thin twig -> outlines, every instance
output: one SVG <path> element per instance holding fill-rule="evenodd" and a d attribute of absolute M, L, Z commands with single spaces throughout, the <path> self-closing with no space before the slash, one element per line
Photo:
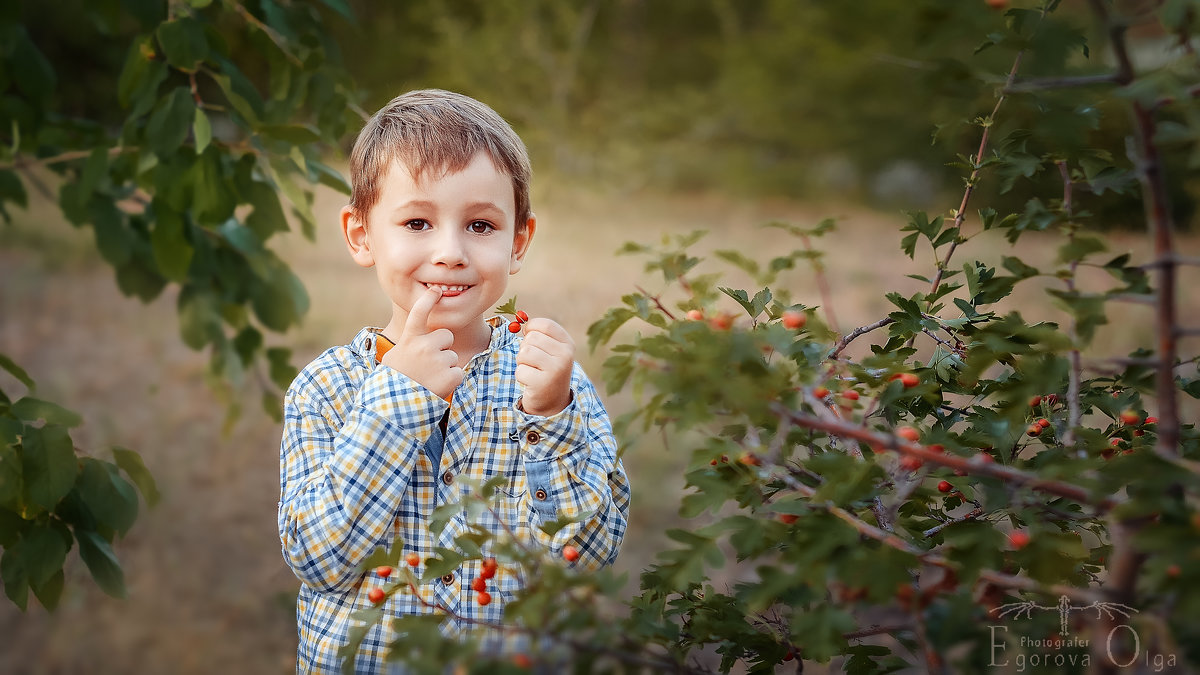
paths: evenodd
<path fill-rule="evenodd" d="M 984 514 L 983 508 L 976 508 L 966 514 L 949 520 L 922 532 L 922 535 L 926 538 L 932 537 L 948 527 L 975 519 Z"/>
<path fill-rule="evenodd" d="M 892 324 L 895 320 L 889 317 L 880 320 L 874 323 L 858 328 L 841 338 L 835 343 L 834 348 L 829 354 L 829 358 L 835 358 L 848 346 L 850 342 L 860 336 L 887 325 Z"/>
<path fill-rule="evenodd" d="M 668 310 L 661 302 L 659 296 L 652 295 L 641 287 L 640 285 L 635 285 L 635 289 L 639 291 L 643 296 L 653 301 L 656 307 L 666 315 L 670 319 L 673 321 L 677 319 L 676 318 L 673 313 Z"/>

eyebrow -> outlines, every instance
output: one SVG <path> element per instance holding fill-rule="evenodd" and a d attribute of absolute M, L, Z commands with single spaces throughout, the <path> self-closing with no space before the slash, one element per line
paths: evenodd
<path fill-rule="evenodd" d="M 488 211 L 493 211 L 501 214 L 505 213 L 503 208 L 493 202 L 487 201 L 481 201 L 477 202 L 472 202 L 465 205 L 465 210 L 469 212 Z M 393 212 L 398 212 L 407 209 L 435 209 L 435 203 L 425 200 L 412 200 L 396 206 Z"/>

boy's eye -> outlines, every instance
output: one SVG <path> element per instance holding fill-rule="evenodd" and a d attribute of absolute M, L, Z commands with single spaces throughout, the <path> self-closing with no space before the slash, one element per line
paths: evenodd
<path fill-rule="evenodd" d="M 490 223 L 486 221 L 478 220 L 480 221 L 474 221 L 469 224 L 468 228 L 472 233 L 479 234 L 487 234 L 496 228 Z"/>
<path fill-rule="evenodd" d="M 428 222 L 422 219 L 413 219 L 405 222 L 403 227 L 415 231 L 422 231 L 427 229 L 430 227 Z"/>

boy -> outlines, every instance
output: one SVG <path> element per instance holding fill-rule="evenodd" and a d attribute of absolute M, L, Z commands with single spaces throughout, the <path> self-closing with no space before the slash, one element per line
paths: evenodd
<path fill-rule="evenodd" d="M 497 508 L 475 523 L 498 533 L 507 531 L 557 556 L 569 544 L 581 554 L 577 564 L 598 567 L 613 562 L 626 529 L 629 489 L 605 410 L 595 390 L 574 359 L 574 341 L 560 325 L 546 318 L 529 319 L 523 339 L 488 314 L 504 293 L 508 276 L 520 270 L 537 225 L 529 203 L 530 164 L 523 142 L 491 108 L 468 97 L 435 89 L 401 94 L 374 115 L 359 134 L 350 158 L 352 200 L 341 212 L 342 232 L 354 262 L 374 269 L 393 310 L 384 328 L 363 328 L 348 345 L 328 349 L 301 371 L 287 391 L 281 454 L 280 533 L 284 558 L 302 583 L 297 602 L 299 672 L 341 672 L 337 649 L 347 641 L 352 612 L 372 605 L 367 592 L 381 580 L 365 579 L 359 568 L 371 551 L 398 538 L 421 559 L 418 576 L 436 546 L 451 548 L 469 522 L 461 512 L 440 535 L 431 534 L 427 522 L 437 505 L 459 501 L 468 489 L 464 477 L 480 481 L 503 475 Z M 467 560 L 456 570 L 419 588 L 424 601 L 474 621 L 500 624 L 504 606 L 522 582 L 504 567 L 488 582 L 492 602 L 481 606 L 470 587 L 481 572 L 480 560 Z M 363 642 L 356 661 L 358 672 L 381 672 L 389 635 L 376 624 Z M 435 612 L 409 593 L 395 593 L 384 605 L 386 616 Z M 580 519 L 551 537 L 538 526 L 565 516 Z M 443 626 L 451 635 L 467 628 L 458 619 L 447 619 Z"/>

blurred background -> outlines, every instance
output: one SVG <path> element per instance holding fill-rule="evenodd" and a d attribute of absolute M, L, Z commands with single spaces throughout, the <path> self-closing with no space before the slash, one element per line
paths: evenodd
<path fill-rule="evenodd" d="M 833 311 L 843 332 L 891 312 L 885 293 L 923 288 L 906 274 L 932 274 L 935 261 L 923 250 L 911 262 L 898 248 L 908 209 L 944 215 L 961 201 L 963 169 L 953 161 L 976 150 L 981 129 L 970 122 L 990 112 L 1015 54 L 1003 44 L 974 53 L 1006 20 L 982 0 L 862 0 L 854 3 L 778 0 L 523 0 L 410 0 L 399 4 L 351 0 L 354 23 L 329 13 L 329 26 L 371 112 L 405 89 L 440 86 L 482 99 L 512 123 L 531 148 L 538 230 L 530 261 L 509 287 L 523 309 L 559 320 L 580 344 L 579 359 L 598 383 L 605 354 L 586 350 L 586 327 L 636 286 L 662 288 L 637 259 L 612 255 L 626 240 L 655 243 L 665 234 L 710 231 L 699 249 L 733 248 L 767 258 L 798 243 L 760 224 L 779 220 L 807 227 L 833 216 L 839 228 L 813 245 L 824 252 L 829 299 L 819 296 L 814 269 L 800 267 L 781 278 L 799 302 Z M 0 673 L 284 673 L 294 671 L 296 581 L 281 559 L 276 524 L 279 427 L 252 402 L 233 420 L 206 380 L 208 358 L 181 343 L 172 290 L 145 306 L 121 295 L 89 232 L 66 225 L 54 204 L 31 191 L 31 204 L 0 228 L 0 350 L 27 368 L 41 395 L 82 413 L 86 423 L 73 434 L 81 448 L 129 447 L 142 454 L 164 497 L 115 548 L 126 572 L 130 598 L 118 601 L 97 591 L 73 551 L 64 599 L 53 615 L 32 603 L 25 614 L 0 601 Z M 302 327 L 286 336 L 297 366 L 388 317 L 372 273 L 351 263 L 336 226 L 343 195 L 320 187 L 314 209 L 321 225 L 314 244 L 289 233 L 275 247 L 303 281 L 313 302 Z M 57 100 L 64 113 L 123 119 L 111 96 L 127 44 L 119 20 L 103 32 L 81 20 L 80 0 L 21 5 L 27 30 L 41 50 L 77 66 L 69 78 L 61 73 Z M 1048 95 L 1013 97 L 1000 114 L 994 141 L 1016 143 L 1034 160 L 1052 148 L 1105 148 L 1122 164 L 1128 123 L 1121 99 L 1101 98 L 1087 107 L 1064 106 Z M 676 521 L 686 453 L 653 435 L 625 445 L 623 458 L 635 491 L 630 527 L 618 567 L 630 574 L 629 593 Z M 1022 66 L 1022 75 L 1098 72 L 1111 64 L 1080 3 L 1066 3 L 1037 33 L 1050 48 Z M 1127 191 L 1080 195 L 1078 208 L 1093 212 L 1089 226 L 1108 231 L 1111 254 L 1131 253 L 1135 263 L 1150 260 L 1139 194 Z M 970 207 L 1022 212 L 1029 199 L 1061 196 L 1059 177 L 1033 170 L 992 174 L 980 185 Z M 1187 147 L 1167 152 L 1173 210 L 1184 254 L 1200 254 L 1191 226 L 1197 183 Z M 1153 342 L 1149 308 L 1117 308 L 1097 339 L 1097 352 L 1113 356 Z M 1047 232 L 1024 237 L 1016 252 L 1031 265 L 1052 269 L 1059 235 Z M 975 238 L 955 259 L 995 262 L 1014 251 L 1000 236 Z M 1029 317 L 1058 317 L 1036 282 L 1020 289 L 1009 305 Z M 1146 30 L 1136 33 L 1141 62 L 1152 63 L 1174 49 L 1170 39 Z M 1195 273 L 1185 271 L 1182 316 L 1200 316 Z M 636 404 L 627 394 L 611 392 L 604 399 L 614 417 Z M 340 169 L 353 138 L 350 133 L 329 160 Z M 1093 40 L 1087 57 L 1079 47 L 1079 30 Z"/>

